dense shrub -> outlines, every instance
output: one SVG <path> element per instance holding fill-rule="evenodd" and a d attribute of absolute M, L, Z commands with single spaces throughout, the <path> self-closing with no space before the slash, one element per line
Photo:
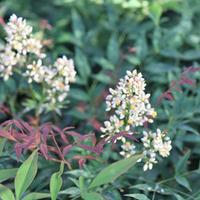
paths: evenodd
<path fill-rule="evenodd" d="M 39 40 L 44 47 L 47 57 L 45 62 L 49 65 L 55 61 L 57 57 L 63 57 L 74 58 L 74 65 L 77 72 L 76 81 L 70 85 L 68 96 L 61 102 L 51 106 L 44 100 L 46 96 L 41 87 L 36 84 L 30 89 L 30 84 L 17 73 L 6 81 L 1 78 L 0 83 L 1 121 L 1 129 L 13 125 L 16 134 L 23 127 L 31 137 L 32 129 L 50 133 L 53 127 L 57 135 L 65 130 L 72 133 L 69 139 L 69 146 L 77 136 L 79 143 L 73 146 L 73 151 L 67 152 L 71 146 L 65 148 L 66 158 L 70 160 L 70 170 L 63 170 L 62 158 L 59 154 L 60 148 L 55 156 L 48 161 L 39 156 L 39 161 L 36 167 L 37 154 L 30 145 L 26 143 L 26 138 L 15 141 L 15 150 L 21 155 L 17 158 L 12 142 L 8 141 L 14 133 L 12 131 L 6 138 L 2 133 L 0 153 L 1 153 L 0 166 L 2 170 L 12 168 L 11 171 L 0 171 L 0 181 L 11 189 L 13 189 L 12 179 L 6 180 L 19 174 L 25 163 L 30 163 L 34 160 L 37 176 L 33 172 L 28 189 L 28 193 L 33 192 L 43 193 L 43 198 L 49 199 L 49 183 L 54 190 L 54 195 L 62 189 L 57 199 L 106 199 L 160 199 L 200 199 L 199 167 L 200 149 L 199 122 L 200 106 L 199 77 L 200 42 L 199 29 L 200 4 L 198 0 L 189 1 L 169 0 L 160 1 L 134 0 L 125 1 L 121 0 L 55 0 L 49 1 L 17 0 L 0 0 L 1 41 L 1 54 L 4 50 L 6 32 L 4 30 L 5 23 L 13 13 L 26 19 L 33 27 L 34 36 Z M 124 77 L 127 70 L 132 72 L 135 68 L 142 73 L 147 83 L 146 92 L 151 94 L 151 105 L 158 112 L 153 124 L 148 124 L 148 128 L 165 130 L 172 141 L 172 148 L 170 156 L 159 161 L 152 170 L 144 172 L 140 163 L 134 165 L 137 159 L 132 158 L 130 165 L 127 160 L 122 160 L 120 143 L 114 143 L 105 144 L 101 137 L 102 133 L 100 129 L 112 113 L 107 114 L 105 100 L 110 88 L 115 88 L 119 79 Z M 120 178 L 109 177 L 110 172 L 108 166 L 117 170 L 117 166 L 125 166 L 123 175 L 121 175 L 122 170 L 113 175 Z M 50 145 L 57 145 L 62 148 L 66 141 L 62 137 L 57 140 L 50 140 Z M 107 173 L 104 177 L 103 182 L 99 181 L 97 173 L 104 169 Z M 40 145 L 40 153 L 47 159 L 47 149 Z M 27 188 L 19 190 L 15 187 L 16 195 L 21 196 Z M 51 162 L 59 157 L 60 172 L 54 173 L 59 166 L 57 162 Z M 29 149 L 33 152 L 28 161 L 24 162 L 31 151 L 20 152 Z M 0 184 L 0 191 L 6 191 L 4 186 Z M 49 131 L 42 129 L 44 123 Z M 100 150 L 95 148 L 95 144 L 100 145 Z M 31 196 L 23 199 L 38 199 Z M 4 200 L 13 198 L 0 196 Z M 144 129 L 139 127 L 136 131 L 140 132 Z M 72 125 L 73 129 L 63 129 Z M 18 171 L 14 167 L 21 165 Z M 6 173 L 11 176 L 3 177 Z M 76 159 L 82 168 L 77 165 Z M 110 180 L 105 180 L 107 175 Z M 24 126 L 25 121 L 29 124 Z M 99 155 L 103 147 L 103 152 Z M 97 181 L 100 185 L 95 185 Z M 54 183 L 58 187 L 53 187 Z"/>

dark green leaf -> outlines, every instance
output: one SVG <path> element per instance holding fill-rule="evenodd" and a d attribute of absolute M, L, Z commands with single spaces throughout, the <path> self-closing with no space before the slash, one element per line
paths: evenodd
<path fill-rule="evenodd" d="M 117 37 L 115 33 L 113 34 L 112 34 L 109 40 L 107 48 L 107 57 L 110 62 L 114 65 L 116 65 L 118 63 L 120 54 L 119 45 Z"/>
<path fill-rule="evenodd" d="M 176 176 L 175 178 L 177 182 L 178 183 L 186 188 L 190 191 L 192 191 L 190 185 L 190 184 L 186 178 L 182 176 Z"/>
<path fill-rule="evenodd" d="M 131 167 L 135 165 L 140 158 L 143 156 L 139 155 L 134 155 L 134 156 L 127 158 L 124 159 L 116 162 L 110 165 L 104 169 L 96 176 L 92 182 L 89 187 L 89 189 L 109 183 L 113 181 L 124 173 L 128 171 Z"/>

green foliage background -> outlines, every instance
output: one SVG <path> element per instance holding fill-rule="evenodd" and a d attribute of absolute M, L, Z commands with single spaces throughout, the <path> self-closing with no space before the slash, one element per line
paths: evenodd
<path fill-rule="evenodd" d="M 61 110 L 62 116 L 57 116 L 53 113 L 43 114 L 41 121 L 53 121 L 61 126 L 74 126 L 83 134 L 94 130 L 92 118 L 102 122 L 106 119 L 104 97 L 108 88 L 115 85 L 118 79 L 124 75 L 126 70 L 136 69 L 142 72 L 147 81 L 147 91 L 152 94 L 152 103 L 158 111 L 158 116 L 154 128 L 159 127 L 167 130 L 173 141 L 173 149 L 169 158 L 163 160 L 151 171 L 143 173 L 140 164 L 133 168 L 112 183 L 96 189 L 106 200 L 137 199 L 171 200 L 175 199 L 200 200 L 200 171 L 199 167 L 200 153 L 200 138 L 199 131 L 200 109 L 200 91 L 199 87 L 200 73 L 195 73 L 194 77 L 197 81 L 196 87 L 184 87 L 184 93 L 175 93 L 175 100 L 171 102 L 163 101 L 161 105 L 157 105 L 157 97 L 168 88 L 172 80 L 177 80 L 184 67 L 191 66 L 199 66 L 200 56 L 200 0 L 127 0 L 19 0 L 0 0 L 0 15 L 6 19 L 13 13 L 27 19 L 33 26 L 38 35 L 50 40 L 51 44 L 47 48 L 49 56 L 53 59 L 58 56 L 64 54 L 75 59 L 75 64 L 78 75 L 77 81 L 71 88 L 69 98 L 70 102 L 67 107 Z M 112 148 L 108 146 L 98 161 L 90 161 L 83 169 L 64 172 L 64 180 L 61 194 L 57 199 L 72 199 L 80 194 L 79 188 L 72 184 L 80 175 L 84 177 L 86 184 L 102 169 L 110 163 L 121 159 L 117 152 L 120 151 L 116 145 Z M 8 103 L 16 115 L 23 117 L 22 109 L 37 106 L 37 102 L 31 101 L 23 101 L 26 91 L 26 86 L 11 79 L 7 84 L 0 80 L 0 101 Z M 56 170 L 59 165 L 42 160 L 41 161 L 39 174 L 31 187 L 31 191 L 47 191 L 50 178 L 49 174 Z M 9 151 L 9 146 L 2 155 L 0 162 L 1 168 L 7 168 L 16 165 L 16 159 L 15 154 Z M 41 19 L 46 19 L 53 28 L 50 30 L 41 30 L 39 26 Z M 102 134 L 95 130 L 98 137 Z M 2 39 L 4 35 L 1 27 Z M 40 95 L 39 90 L 36 95 Z M 84 155 L 84 151 L 79 153 Z M 125 194 L 130 194 L 128 198 Z"/>

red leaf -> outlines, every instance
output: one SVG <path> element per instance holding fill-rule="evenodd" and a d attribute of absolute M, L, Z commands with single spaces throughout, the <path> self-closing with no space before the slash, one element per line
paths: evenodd
<path fill-rule="evenodd" d="M 47 161 L 49 158 L 48 153 L 48 149 L 46 145 L 45 144 L 41 144 L 40 146 L 40 150 L 42 154 L 45 158 Z"/>
<path fill-rule="evenodd" d="M 180 85 L 186 84 L 194 86 L 195 85 L 195 81 L 188 78 L 186 76 L 182 76 L 180 81 L 179 82 Z"/>
<path fill-rule="evenodd" d="M 73 146 L 74 145 L 69 144 L 71 145 L 66 145 L 68 146 L 64 147 L 63 152 L 63 156 L 64 156 L 70 151 Z"/>

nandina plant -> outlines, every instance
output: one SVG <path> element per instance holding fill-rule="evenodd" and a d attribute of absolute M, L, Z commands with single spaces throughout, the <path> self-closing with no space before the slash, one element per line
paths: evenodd
<path fill-rule="evenodd" d="M 104 126 L 100 129 L 102 133 L 102 139 L 98 140 L 94 134 L 89 134 L 83 135 L 75 131 L 70 127 L 62 129 L 50 123 L 34 126 L 20 119 L 13 119 L 7 120 L 0 125 L 0 136 L 14 142 L 14 148 L 18 157 L 23 153 L 28 150 L 33 152 L 29 158 L 23 163 L 16 173 L 16 169 L 9 169 L 13 172 L 12 177 L 16 174 L 15 181 L 15 195 L 5 186 L 1 185 L 1 193 L 3 200 L 7 198 L 19 200 L 22 199 L 39 199 L 51 196 L 52 200 L 56 199 L 62 186 L 62 180 L 61 176 L 64 170 L 65 164 L 70 170 L 72 167 L 71 160 L 78 160 L 80 168 L 85 164 L 86 160 L 95 160 L 100 154 L 107 143 L 114 143 L 119 142 L 122 150 L 118 153 L 126 158 L 112 164 L 103 170 L 87 185 L 81 176 L 79 180 L 80 196 L 85 199 L 102 199 L 102 195 L 98 193 L 95 189 L 116 179 L 138 162 L 144 162 L 143 171 L 151 170 L 158 161 L 159 156 L 164 157 L 169 156 L 172 146 L 170 138 L 167 135 L 167 131 L 163 131 L 158 128 L 153 131 L 150 128 L 157 115 L 155 110 L 150 103 L 150 94 L 145 94 L 145 88 L 146 84 L 142 74 L 135 71 L 127 71 L 125 77 L 121 79 L 115 88 L 109 90 L 110 94 L 106 98 L 107 112 L 109 112 L 110 118 L 104 122 Z M 43 65 L 45 55 L 42 51 L 42 46 L 40 41 L 32 37 L 32 28 L 28 25 L 24 19 L 12 15 L 8 24 L 4 26 L 7 34 L 5 47 L 5 51 L 0 55 L 2 59 L 1 64 L 1 75 L 4 79 L 4 81 L 8 81 L 10 77 L 17 74 L 26 79 L 31 88 L 36 85 L 42 88 L 43 95 L 36 113 L 36 117 L 40 115 L 42 111 L 50 109 L 57 109 L 65 98 L 69 89 L 69 83 L 74 82 L 76 73 L 74 69 L 73 62 L 65 57 L 60 58 L 52 65 Z M 26 191 L 36 176 L 37 170 L 38 155 L 42 155 L 45 159 L 61 163 L 59 171 L 52 175 L 50 183 L 50 193 L 42 194 L 26 194 Z M 180 80 L 173 82 L 168 90 L 161 95 L 159 102 L 162 98 L 173 99 L 172 90 L 181 91 L 179 87 L 184 84 L 194 85 L 194 81 L 187 77 L 187 73 L 197 71 L 200 69 L 191 67 L 182 72 Z M 9 108 L 1 104 L 1 112 L 5 114 L 10 114 Z M 76 147 L 84 149 L 87 154 L 83 156 L 76 152 Z"/>

